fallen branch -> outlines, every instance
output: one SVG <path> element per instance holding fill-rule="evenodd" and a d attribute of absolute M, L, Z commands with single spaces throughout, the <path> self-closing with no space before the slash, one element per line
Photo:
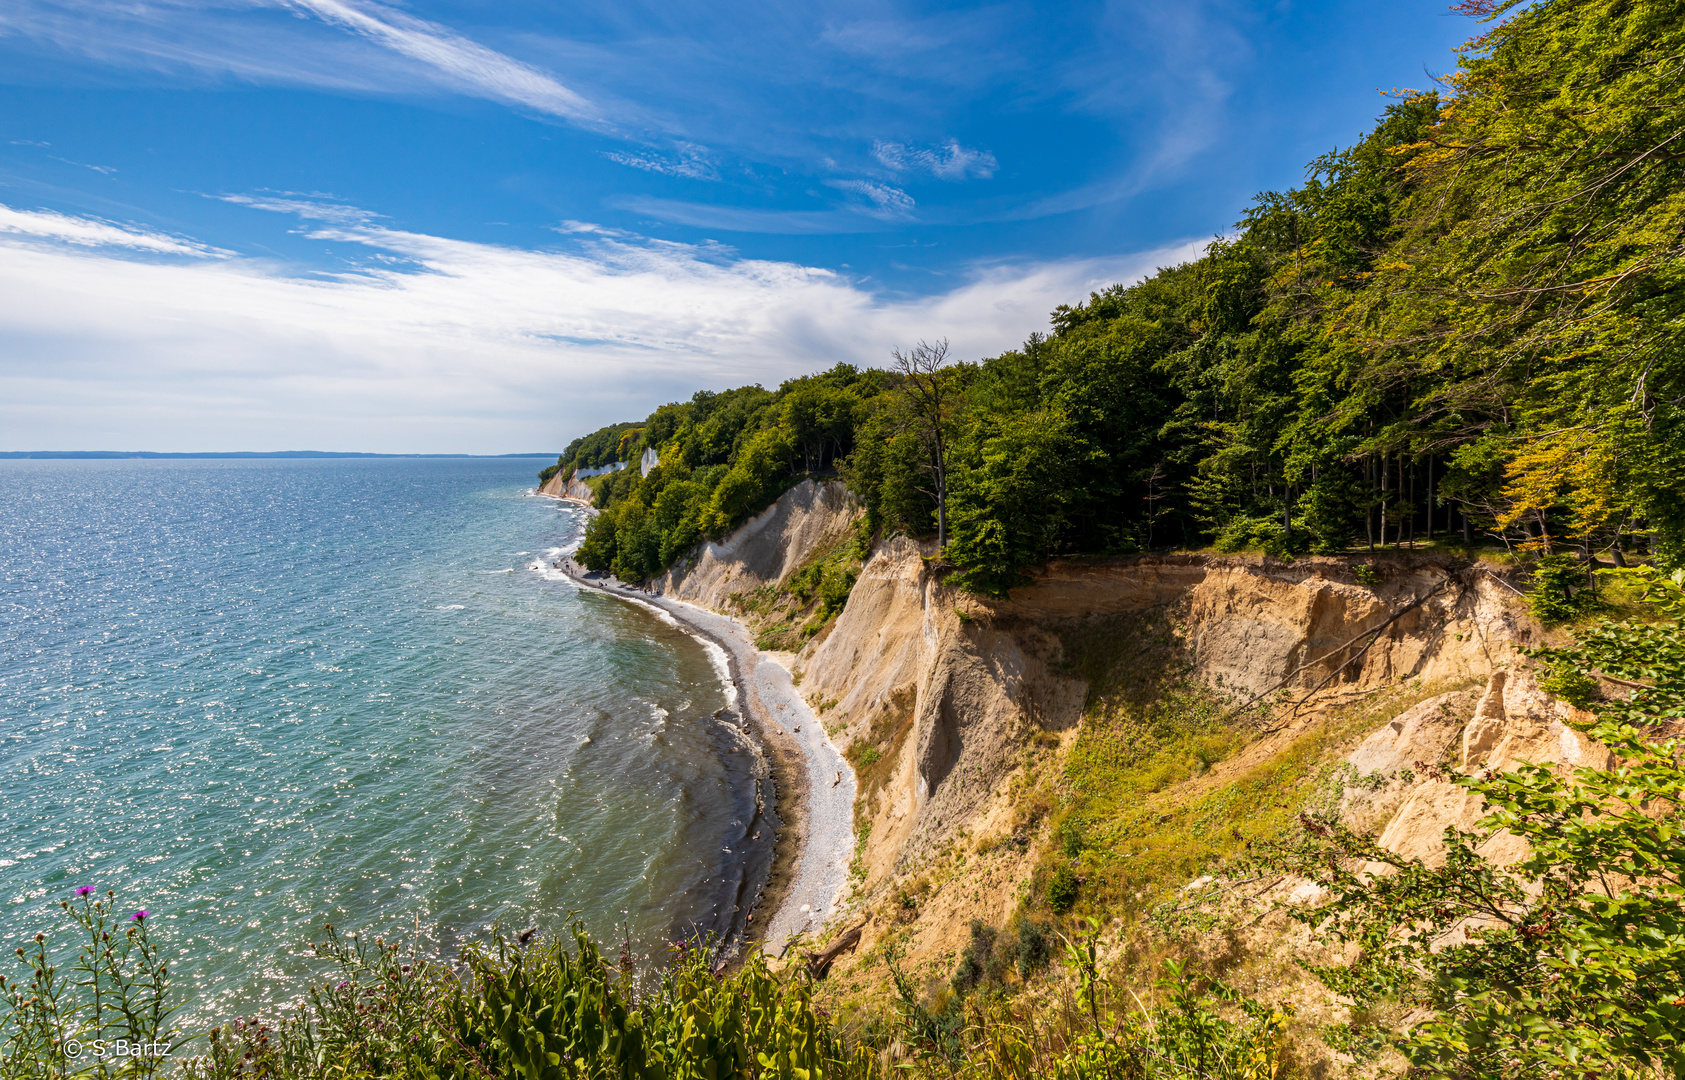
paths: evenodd
<path fill-rule="evenodd" d="M 825 949 L 816 953 L 812 952 L 806 953 L 806 964 L 810 977 L 815 981 L 823 980 L 836 958 L 845 951 L 857 946 L 866 923 L 863 922 L 844 933 Z"/>
<path fill-rule="evenodd" d="M 1296 716 L 1299 710 L 1319 691 L 1353 663 L 1361 659 L 1380 637 L 1382 632 L 1405 615 L 1425 602 L 1441 590 L 1454 579 L 1448 577 L 1423 596 L 1408 605 L 1372 631 L 1370 639 L 1357 653 L 1331 672 L 1296 703 L 1289 717 Z"/>

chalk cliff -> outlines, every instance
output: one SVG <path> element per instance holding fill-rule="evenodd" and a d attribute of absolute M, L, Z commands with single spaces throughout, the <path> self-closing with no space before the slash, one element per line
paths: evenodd
<path fill-rule="evenodd" d="M 850 923 L 867 918 L 857 957 L 893 933 L 907 962 L 950 963 L 972 917 L 1003 924 L 1022 899 L 1041 839 L 997 851 L 921 902 L 912 923 L 886 912 L 923 869 L 965 847 L 964 838 L 1007 832 L 1028 743 L 1068 746 L 1088 703 L 1088 683 L 1071 671 L 1062 634 L 1088 620 L 1138 616 L 1163 621 L 1195 678 L 1237 708 L 1261 702 L 1275 719 L 1236 762 L 1216 765 L 1205 784 L 1279 749 L 1351 702 L 1402 701 L 1396 712 L 1350 741 L 1352 781 L 1340 807 L 1352 823 L 1380 831 L 1383 845 L 1432 860 L 1446 825 L 1472 826 L 1483 808 L 1435 769 L 1507 768 L 1522 760 L 1569 765 L 1603 763 L 1609 755 L 1570 727 L 1571 710 L 1542 693 L 1515 646 L 1538 642 L 1538 633 L 1501 567 L 1449 554 L 1409 553 L 1283 561 L 1265 557 L 1193 554 L 1056 562 L 1040 568 L 1006 600 L 983 600 L 947 586 L 932 545 L 893 536 L 876 543 L 836 621 L 794 656 L 790 665 L 838 746 L 870 751 L 881 779 L 861 784 L 855 815 L 862 832 Z M 748 593 L 782 582 L 807 560 L 843 541 L 860 512 L 840 484 L 808 481 L 721 542 L 704 545 L 655 584 L 655 590 L 707 607 L 730 611 Z M 1514 858 L 1499 838 L 1490 855 Z"/>

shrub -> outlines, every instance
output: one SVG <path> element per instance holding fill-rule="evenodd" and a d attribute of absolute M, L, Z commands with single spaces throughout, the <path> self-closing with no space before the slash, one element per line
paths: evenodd
<path fill-rule="evenodd" d="M 1290 533 L 1279 519 L 1241 517 L 1228 522 L 1217 534 L 1213 545 L 1218 551 L 1226 553 L 1255 549 L 1271 556 L 1289 560 L 1308 549 L 1312 538 L 1301 529 Z"/>
<path fill-rule="evenodd" d="M 1077 898 L 1078 886 L 1076 877 L 1068 863 L 1061 863 L 1055 870 L 1049 881 L 1046 895 L 1049 906 L 1056 914 L 1062 914 L 1070 910 Z"/>
<path fill-rule="evenodd" d="M 1019 919 L 1015 952 L 1016 968 L 1020 977 L 1027 980 L 1047 967 L 1050 954 L 1050 943 L 1047 927 L 1026 917 Z"/>
<path fill-rule="evenodd" d="M 977 919 L 973 919 L 970 926 L 970 939 L 960 958 L 950 983 L 956 993 L 963 994 L 983 982 L 988 977 L 997 931 Z"/>
<path fill-rule="evenodd" d="M 1577 557 L 1569 554 L 1543 556 L 1534 564 L 1533 589 L 1528 598 L 1528 607 L 1533 615 L 1548 625 L 1567 621 L 1587 610 L 1592 595 L 1584 586 L 1586 573 Z"/>
<path fill-rule="evenodd" d="M 1057 831 L 1061 852 L 1066 859 L 1075 859 L 1087 848 L 1087 838 L 1086 831 L 1081 821 L 1074 815 L 1068 815 L 1058 824 Z"/>

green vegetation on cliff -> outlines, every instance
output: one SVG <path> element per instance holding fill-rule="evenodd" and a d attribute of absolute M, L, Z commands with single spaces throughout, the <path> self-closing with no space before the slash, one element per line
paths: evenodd
<path fill-rule="evenodd" d="M 584 438 L 569 454 L 614 442 L 619 461 L 657 447 L 663 473 L 597 482 L 603 516 L 581 554 L 588 564 L 639 579 L 660 570 L 701 538 L 724 534 L 802 474 L 839 471 L 867 507 L 869 528 L 941 536 L 967 588 L 998 593 L 1048 556 L 1210 545 L 1285 553 L 1474 535 L 1543 553 L 1649 550 L 1673 562 L 1685 541 L 1685 372 L 1678 344 L 1685 315 L 1684 9 L 1678 3 L 1575 0 L 1522 9 L 1464 47 L 1459 70 L 1433 92 L 1399 94 L 1364 139 L 1312 162 L 1300 188 L 1259 195 L 1231 235 L 1212 242 L 1202 258 L 1055 310 L 1052 331 L 996 358 L 881 371 L 842 367 L 768 391 L 753 386 L 662 407 L 639 427 L 621 424 Z"/>
<path fill-rule="evenodd" d="M 657 448 L 661 462 L 646 475 L 634 467 L 591 480 L 601 513 L 592 520 L 577 558 L 591 570 L 611 570 L 623 580 L 638 581 L 655 575 L 704 538 L 721 536 L 767 505 L 804 475 L 829 471 L 855 451 L 857 430 L 889 383 L 886 373 L 840 365 L 822 374 L 788 382 L 772 393 L 754 385 L 721 393 L 699 392 L 688 402 L 663 405 L 636 429 L 621 425 L 589 435 L 579 447 L 607 443 L 607 431 L 622 430 L 618 460 L 637 461 L 646 448 Z"/>

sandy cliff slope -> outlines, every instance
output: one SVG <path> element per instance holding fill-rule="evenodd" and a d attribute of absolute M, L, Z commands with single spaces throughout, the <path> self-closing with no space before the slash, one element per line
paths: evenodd
<path fill-rule="evenodd" d="M 1543 694 L 1516 647 L 1538 642 L 1538 632 L 1501 567 L 1447 554 L 1401 552 L 1285 562 L 1265 557 L 1192 554 L 1055 562 L 1040 568 L 1005 601 L 968 596 L 948 586 L 932 545 L 894 536 L 877 542 L 839 616 L 789 661 L 799 688 L 836 744 L 863 766 L 854 813 L 860 837 L 851 890 L 832 929 L 864 923 L 858 952 L 839 961 L 836 971 L 861 986 L 882 982 L 867 970 L 890 939 L 906 961 L 941 979 L 975 918 L 1001 926 L 1026 902 L 1028 882 L 1051 841 L 1045 816 L 1027 833 L 1020 799 L 1031 762 L 1055 776 L 1095 703 L 1067 648 L 1095 627 L 1154 626 L 1165 647 L 1140 663 L 1176 656 L 1190 678 L 1236 709 L 1249 704 L 1254 731 L 1242 751 L 1182 785 L 1190 801 L 1323 730 L 1361 722 L 1331 758 L 1353 777 L 1339 804 L 1351 822 L 1380 832 L 1387 847 L 1431 860 L 1446 825 L 1470 826 L 1483 809 L 1444 777 L 1447 770 L 1512 767 L 1521 760 L 1598 765 L 1608 754 L 1572 729 L 1570 710 Z M 782 582 L 807 562 L 836 549 L 858 522 L 859 510 L 839 483 L 802 483 L 722 542 L 704 545 L 655 584 L 653 591 L 718 611 L 742 610 L 743 597 Z M 1499 837 L 1489 855 L 1515 858 Z"/>
<path fill-rule="evenodd" d="M 1374 588 L 1358 582 L 1350 559 L 1303 559 L 1289 564 L 1257 557 L 1189 555 L 1049 565 L 1005 602 L 967 597 L 941 584 L 917 544 L 900 538 L 881 544 L 864 570 L 833 632 L 799 662 L 805 692 L 839 702 L 826 718 L 844 745 L 871 732 L 873 717 L 911 700 L 910 727 L 899 748 L 896 777 L 864 810 L 873 827 L 867 849 L 868 884 L 912 864 L 986 817 L 1015 765 L 1015 748 L 1035 732 L 1066 730 L 1080 721 L 1087 684 L 1063 671 L 1059 628 L 1099 616 L 1163 611 L 1179 627 L 1197 677 L 1238 703 L 1283 692 L 1312 698 L 1299 714 L 1407 679 L 1435 683 L 1481 679 L 1511 660 L 1511 646 L 1523 633 L 1505 586 L 1476 564 L 1419 557 L 1379 562 L 1383 580 Z M 1365 632 L 1386 627 L 1366 650 Z"/>

